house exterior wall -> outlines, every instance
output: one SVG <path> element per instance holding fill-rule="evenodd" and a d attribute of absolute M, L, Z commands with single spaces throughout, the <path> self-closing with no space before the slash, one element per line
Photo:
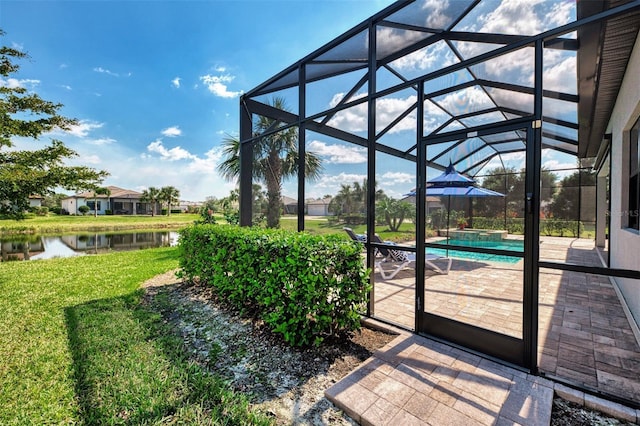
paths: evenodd
<path fill-rule="evenodd" d="M 71 197 L 72 198 L 67 198 L 62 200 L 61 203 L 61 208 L 70 214 L 74 215 L 79 213 L 78 212 L 77 208 L 79 205 L 83 205 L 83 199 L 78 199 Z M 82 202 L 82 204 L 79 203 Z"/>
<path fill-rule="evenodd" d="M 78 210 L 79 206 L 87 205 L 87 202 L 92 202 L 95 200 L 81 197 L 71 197 L 66 199 L 62 200 L 61 204 L 61 208 L 69 212 L 69 214 L 74 215 L 81 214 Z M 98 215 L 104 215 L 109 208 L 109 200 L 102 198 L 97 199 L 100 205 L 100 209 L 98 211 Z M 90 210 L 86 215 L 94 214 L 93 210 Z"/>
<path fill-rule="evenodd" d="M 629 140 L 629 130 L 640 116 L 640 50 L 640 34 L 637 39 L 626 70 L 625 75 L 607 130 L 612 136 L 612 144 L 611 148 L 612 164 L 610 173 L 611 185 L 611 206 L 610 245 L 611 267 L 634 270 L 638 270 L 640 258 L 640 232 L 623 228 L 623 218 L 627 193 L 623 190 L 628 181 L 629 158 L 625 146 Z M 637 325 L 640 325 L 640 282 L 636 280 L 616 278 L 619 289 Z"/>
<path fill-rule="evenodd" d="M 308 215 L 313 216 L 327 216 L 329 215 L 328 208 L 328 204 L 308 204 L 307 208 L 308 210 Z"/>

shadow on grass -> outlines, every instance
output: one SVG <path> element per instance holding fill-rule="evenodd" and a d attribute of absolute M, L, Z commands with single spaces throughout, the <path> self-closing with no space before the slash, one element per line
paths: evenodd
<path fill-rule="evenodd" d="M 249 411 L 245 396 L 231 392 L 220 378 L 205 372 L 197 365 L 189 360 L 181 340 L 175 336 L 159 314 L 140 304 L 141 292 L 136 292 L 122 297 L 98 300 L 66 308 L 65 313 L 69 347 L 72 355 L 76 393 L 80 408 L 80 422 L 84 424 L 148 424 L 160 422 L 183 424 L 268 424 L 268 420 Z"/>

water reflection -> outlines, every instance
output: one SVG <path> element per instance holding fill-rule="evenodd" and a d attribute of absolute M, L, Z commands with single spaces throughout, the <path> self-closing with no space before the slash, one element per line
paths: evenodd
<path fill-rule="evenodd" d="M 146 231 L 131 233 L 101 233 L 54 236 L 33 236 L 7 237 L 0 240 L 0 255 L 1 261 L 33 260 L 60 257 L 68 257 L 86 254 L 99 254 L 114 251 L 123 251 L 156 247 L 173 246 L 177 244 L 178 232 L 174 231 Z"/>

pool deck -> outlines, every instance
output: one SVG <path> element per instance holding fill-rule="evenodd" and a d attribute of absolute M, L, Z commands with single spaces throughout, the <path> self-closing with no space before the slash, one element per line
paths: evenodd
<path fill-rule="evenodd" d="M 539 277 L 539 340 L 538 363 L 540 370 L 547 374 L 571 380 L 590 388 L 640 402 L 640 347 L 613 286 L 607 277 L 555 270 L 541 270 Z M 510 264 L 454 259 L 450 273 L 444 276 L 428 271 L 425 281 L 425 308 L 430 312 L 446 316 L 520 338 L 522 331 L 522 285 L 516 286 L 512 283 L 522 283 L 522 262 Z M 412 329 L 415 323 L 414 304 L 414 271 L 408 268 L 389 281 L 377 280 L 375 286 L 375 317 Z M 589 265 L 602 265 L 592 240 L 541 236 L 541 259 Z"/>
<path fill-rule="evenodd" d="M 416 410 L 432 410 L 426 416 L 436 424 L 446 424 L 435 419 L 450 419 L 450 424 L 457 424 L 452 409 L 465 417 L 467 423 L 490 424 L 548 424 L 547 415 L 535 408 L 540 404 L 546 406 L 559 384 L 513 370 L 423 337 L 409 333 L 396 339 L 355 372 L 326 393 L 339 406 L 354 392 L 373 392 L 373 396 L 357 398 L 356 408 L 366 405 L 370 413 L 350 407 L 344 409 L 364 424 L 382 424 L 393 419 L 408 424 L 417 419 L 425 420 L 405 404 L 423 398 Z M 540 270 L 538 366 L 547 377 L 579 384 L 597 394 L 617 396 L 640 405 L 640 347 L 613 286 L 607 277 L 554 270 Z M 442 276 L 427 270 L 425 282 L 425 310 L 517 337 L 522 335 L 522 262 L 510 264 L 454 259 L 450 273 Z M 407 268 L 392 280 L 384 281 L 376 273 L 375 294 L 375 317 L 410 329 L 414 328 L 414 271 Z M 600 259 L 592 241 L 568 238 L 541 237 L 541 259 L 601 266 Z M 624 407 L 620 409 L 630 421 L 640 421 L 637 411 Z M 584 402 L 594 397 L 583 395 L 566 397 Z M 530 391 L 533 399 L 523 400 L 522 388 Z M 528 414 L 519 421 L 513 416 L 519 404 L 518 415 Z M 422 392 L 409 384 L 422 381 Z M 384 394 L 388 389 L 396 389 L 394 397 Z"/>

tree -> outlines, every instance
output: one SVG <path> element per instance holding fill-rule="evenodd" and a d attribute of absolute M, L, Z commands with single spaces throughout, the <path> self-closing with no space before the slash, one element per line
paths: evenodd
<path fill-rule="evenodd" d="M 170 216 L 171 212 L 171 206 L 179 203 L 180 191 L 172 186 L 167 186 L 161 188 L 159 192 L 159 197 L 158 197 L 160 201 L 166 203 L 167 207 L 167 215 Z"/>
<path fill-rule="evenodd" d="M 218 202 L 215 197 L 207 197 L 205 201 L 200 208 L 199 211 L 201 218 L 200 222 L 208 224 L 216 224 L 216 219 L 214 215 L 216 208 L 217 210 Z"/>
<path fill-rule="evenodd" d="M 97 210 L 98 212 L 97 203 L 97 196 L 100 195 L 104 195 L 108 198 L 111 194 L 111 192 L 109 188 L 105 187 L 97 187 L 93 189 L 94 213 L 94 217 L 97 217 Z"/>
<path fill-rule="evenodd" d="M 290 128 L 259 138 L 253 143 L 253 179 L 264 182 L 267 189 L 267 228 L 278 228 L 281 212 L 281 192 L 283 179 L 297 175 L 298 169 L 298 133 L 296 128 Z M 235 181 L 239 176 L 240 168 L 240 141 L 235 137 L 227 135 L 223 141 L 223 154 L 225 159 L 217 168 L 224 178 Z M 310 179 L 317 179 L 321 170 L 321 160 L 315 153 L 307 151 L 305 155 L 305 178 Z M 278 126 L 278 121 L 261 115 L 253 129 L 254 136 L 258 136 Z M 276 97 L 269 104 L 278 109 L 288 111 L 284 99 Z"/>
<path fill-rule="evenodd" d="M 482 187 L 496 191 L 505 194 L 505 198 L 497 197 L 486 197 L 474 199 L 474 215 L 479 216 L 499 218 L 504 216 L 506 203 L 507 216 L 523 217 L 524 213 L 525 183 L 525 170 L 516 171 L 514 167 L 498 167 L 488 171 L 482 182 Z M 543 167 L 541 170 L 541 201 L 547 201 L 551 199 L 557 176 L 547 169 Z"/>
<path fill-rule="evenodd" d="M 385 197 L 377 203 L 376 210 L 376 216 L 384 218 L 384 222 L 388 225 L 391 232 L 397 232 L 405 219 L 410 219 L 415 216 L 415 205 L 405 201 Z"/>
<path fill-rule="evenodd" d="M 560 187 L 549 207 L 550 211 L 554 218 L 572 220 L 581 220 L 580 210 L 579 212 L 581 186 L 595 186 L 596 182 L 596 173 L 592 171 L 577 170 L 573 173 L 563 178 L 560 182 Z"/>
<path fill-rule="evenodd" d="M 62 202 L 63 199 L 67 198 L 67 195 L 62 193 L 54 193 L 52 194 L 45 195 L 42 201 L 42 206 L 48 208 L 49 210 L 58 214 L 60 213 Z"/>
<path fill-rule="evenodd" d="M 76 152 L 67 147 L 60 140 L 52 140 L 50 145 L 38 150 L 15 150 L 14 137 L 38 139 L 43 134 L 58 129 L 67 130 L 78 121 L 59 115 L 61 104 L 43 100 L 37 94 L 28 92 L 25 88 L 18 85 L 4 84 L 4 79 L 0 78 L 0 213 L 16 219 L 23 219 L 24 212 L 28 207 L 28 197 L 35 194 L 46 196 L 54 193 L 54 188 L 62 188 L 76 190 L 85 186 L 90 182 L 101 181 L 109 174 L 104 171 L 99 171 L 83 166 L 65 166 L 64 160 L 77 156 Z M 20 69 L 15 60 L 28 59 L 28 55 L 16 49 L 3 46 L 0 50 L 0 76 L 6 78 Z M 5 33 L 0 30 L 0 37 Z"/>
<path fill-rule="evenodd" d="M 152 205 L 152 216 L 155 216 L 156 212 L 156 206 L 160 198 L 160 190 L 154 187 L 150 187 L 143 191 L 141 198 L 140 198 L 142 202 L 151 203 Z"/>
<path fill-rule="evenodd" d="M 368 188 L 368 184 L 367 179 L 364 179 L 362 185 L 355 181 L 351 185 L 341 184 L 341 189 L 332 200 L 329 205 L 329 211 L 335 214 L 339 217 L 345 215 L 349 215 L 360 214 L 364 216 L 366 212 L 366 199 Z M 376 201 L 380 201 L 386 198 L 386 196 L 382 190 L 375 190 L 375 197 Z"/>

